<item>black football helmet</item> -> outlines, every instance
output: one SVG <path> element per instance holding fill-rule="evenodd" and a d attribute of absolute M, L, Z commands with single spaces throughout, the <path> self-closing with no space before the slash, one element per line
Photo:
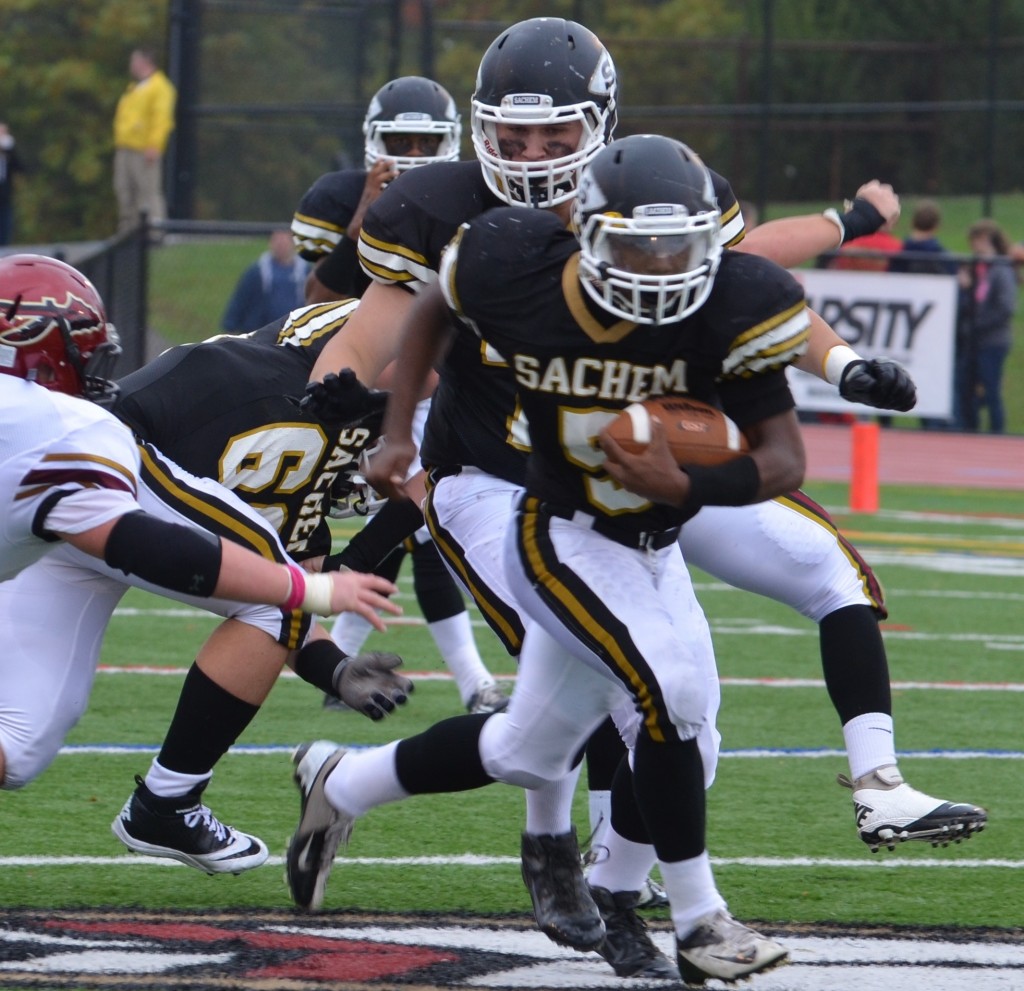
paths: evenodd
<path fill-rule="evenodd" d="M 36 382 L 47 389 L 85 398 L 104 405 L 111 403 L 118 393 L 118 387 L 109 377 L 121 349 L 117 332 L 107 320 L 103 303 L 93 284 L 72 266 L 53 258 L 34 254 L 13 254 L 0 258 L 0 372 Z"/>
<path fill-rule="evenodd" d="M 634 135 L 613 142 L 599 153 L 583 172 L 574 208 L 581 244 L 579 276 L 588 294 L 606 310 L 627 320 L 648 324 L 680 320 L 696 311 L 708 297 L 721 259 L 720 214 L 710 174 L 698 156 L 682 142 L 656 135 Z"/>
<path fill-rule="evenodd" d="M 551 207 L 574 197 L 580 170 L 610 140 L 616 123 L 617 80 L 613 61 L 598 37 L 577 22 L 556 18 L 538 17 L 519 22 L 502 33 L 486 50 L 479 67 L 472 102 L 472 141 L 489 189 L 510 205 Z M 580 121 L 584 127 L 578 146 L 571 154 L 543 161 L 514 162 L 502 157 L 497 136 L 497 125 L 529 126 Z"/>
<path fill-rule="evenodd" d="M 398 172 L 433 162 L 458 160 L 460 151 L 461 125 L 454 101 L 446 89 L 430 79 L 417 76 L 404 76 L 386 83 L 371 99 L 363 125 L 366 169 L 380 159 L 387 159 L 393 162 Z M 434 154 L 416 156 L 404 154 L 400 148 L 394 153 L 388 151 L 387 142 L 391 136 L 412 134 L 437 136 L 438 144 Z"/>

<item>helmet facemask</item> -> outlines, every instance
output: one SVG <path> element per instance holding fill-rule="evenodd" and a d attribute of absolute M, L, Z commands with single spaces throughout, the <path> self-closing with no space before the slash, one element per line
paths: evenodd
<path fill-rule="evenodd" d="M 708 298 L 721 257 L 719 241 L 720 213 L 716 210 L 693 214 L 681 204 L 644 204 L 636 207 L 631 218 L 609 213 L 594 213 L 585 220 L 580 235 L 581 251 L 579 274 L 586 291 L 602 308 L 621 318 L 642 324 L 656 324 L 681 320 L 695 312 Z"/>
<path fill-rule="evenodd" d="M 458 160 L 461 127 L 457 122 L 432 120 L 427 114 L 411 112 L 398 115 L 394 120 L 379 120 L 367 125 L 365 133 L 365 165 L 368 170 L 377 160 L 388 159 L 399 173 L 421 165 Z M 393 154 L 388 149 L 388 138 L 394 135 L 422 135 L 437 138 L 437 147 L 432 153 L 419 155 Z"/>
<path fill-rule="evenodd" d="M 488 187 L 501 199 L 513 206 L 548 208 L 571 200 L 575 195 L 581 171 L 603 148 L 610 132 L 608 111 L 591 102 L 555 107 L 550 96 L 539 94 L 514 94 L 503 98 L 501 106 L 490 106 L 474 100 L 472 122 L 473 144 Z M 582 131 L 575 148 L 570 153 L 539 161 L 513 161 L 503 156 L 497 126 L 528 127 L 581 122 Z"/>

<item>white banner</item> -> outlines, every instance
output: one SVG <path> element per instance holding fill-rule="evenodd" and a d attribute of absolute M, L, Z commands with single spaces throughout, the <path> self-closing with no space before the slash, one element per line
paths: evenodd
<path fill-rule="evenodd" d="M 917 386 L 918 403 L 912 413 L 902 415 L 947 418 L 952 414 L 957 287 L 955 276 L 943 275 L 799 269 L 791 273 L 804 285 L 809 305 L 859 354 L 866 358 L 885 356 L 898 360 L 911 374 Z M 878 414 L 878 410 L 844 401 L 836 389 L 815 376 L 790 368 L 789 375 L 790 386 L 800 411 Z"/>

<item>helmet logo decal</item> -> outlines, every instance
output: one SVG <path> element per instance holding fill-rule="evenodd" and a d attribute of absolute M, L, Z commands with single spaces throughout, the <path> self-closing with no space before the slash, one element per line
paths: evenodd
<path fill-rule="evenodd" d="M 604 49 L 588 84 L 588 91 L 596 95 L 609 96 L 614 91 L 616 80 L 616 72 L 610 54 Z"/>

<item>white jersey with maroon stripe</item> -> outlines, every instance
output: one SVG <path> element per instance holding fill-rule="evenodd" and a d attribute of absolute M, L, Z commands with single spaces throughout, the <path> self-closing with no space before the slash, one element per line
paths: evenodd
<path fill-rule="evenodd" d="M 130 431 L 107 411 L 91 402 L 57 393 L 12 376 L 0 375 L 0 490 L 4 504 L 0 534 L 0 581 L 10 578 L 55 547 L 55 532 L 81 533 L 138 508 L 139 453 Z"/>

